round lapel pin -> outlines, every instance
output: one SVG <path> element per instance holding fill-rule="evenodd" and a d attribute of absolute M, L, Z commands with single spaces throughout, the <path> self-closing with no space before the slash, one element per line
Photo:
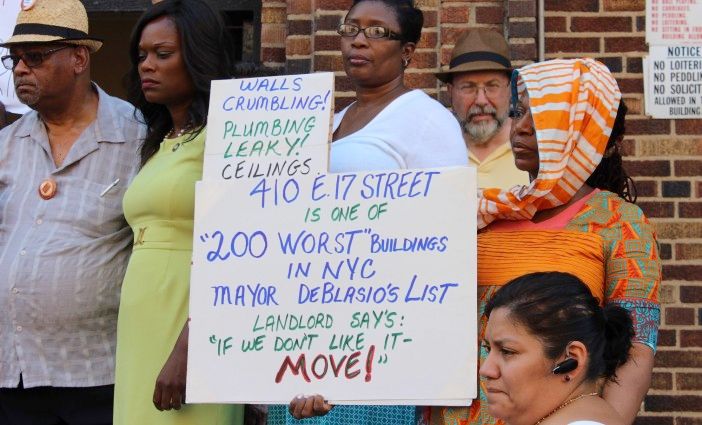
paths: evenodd
<path fill-rule="evenodd" d="M 50 178 L 47 178 L 40 184 L 38 189 L 40 197 L 45 200 L 49 200 L 55 196 L 57 192 L 57 185 L 56 181 Z"/>

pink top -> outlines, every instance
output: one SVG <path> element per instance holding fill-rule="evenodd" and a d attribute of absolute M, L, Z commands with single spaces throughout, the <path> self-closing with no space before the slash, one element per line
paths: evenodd
<path fill-rule="evenodd" d="M 600 192 L 600 189 L 594 189 L 591 193 L 585 196 L 571 205 L 560 213 L 555 216 L 540 222 L 534 222 L 530 220 L 519 220 L 515 221 L 509 220 L 501 220 L 493 223 L 488 227 L 492 231 L 511 231 L 534 230 L 562 230 L 572 218 L 581 210 L 584 205 L 591 197 Z"/>

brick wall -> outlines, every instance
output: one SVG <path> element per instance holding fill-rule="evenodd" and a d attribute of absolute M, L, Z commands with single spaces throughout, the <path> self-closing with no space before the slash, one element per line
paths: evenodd
<path fill-rule="evenodd" d="M 627 123 L 628 136 L 624 143 L 626 166 L 639 188 L 639 204 L 657 226 L 664 267 L 664 282 L 661 288 L 662 322 L 652 387 L 636 423 L 640 425 L 702 425 L 702 120 L 654 120 L 643 115 L 642 58 L 645 54 L 645 0 L 545 0 L 545 58 L 592 56 L 604 62 L 614 72 L 630 110 Z M 405 77 L 409 86 L 421 88 L 443 101 L 442 89 L 430 71 L 448 63 L 456 36 L 465 28 L 475 26 L 488 27 L 503 31 L 509 39 L 515 63 L 519 65 L 538 59 L 537 0 L 415 0 L 425 13 L 425 28 L 415 58 Z M 338 38 L 334 31 L 352 0 L 263 0 L 262 59 L 267 65 L 279 67 L 289 73 L 316 71 L 334 71 L 337 76 L 337 108 L 348 104 L 354 94 L 342 70 Z"/>

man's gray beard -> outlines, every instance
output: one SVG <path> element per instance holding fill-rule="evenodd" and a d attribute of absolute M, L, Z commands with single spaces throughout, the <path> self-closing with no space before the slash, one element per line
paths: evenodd
<path fill-rule="evenodd" d="M 469 120 L 463 120 L 462 125 L 463 131 L 468 135 L 469 143 L 480 146 L 485 144 L 500 131 L 507 117 L 500 117 L 495 115 L 493 120 L 487 121 L 482 121 L 474 124 Z"/>

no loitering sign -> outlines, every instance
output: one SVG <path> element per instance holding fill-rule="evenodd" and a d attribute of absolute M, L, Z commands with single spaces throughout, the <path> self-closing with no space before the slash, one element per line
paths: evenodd
<path fill-rule="evenodd" d="M 644 61 L 645 105 L 646 113 L 655 118 L 671 119 L 690 118 L 702 118 L 702 46 L 651 46 L 649 56 Z"/>

